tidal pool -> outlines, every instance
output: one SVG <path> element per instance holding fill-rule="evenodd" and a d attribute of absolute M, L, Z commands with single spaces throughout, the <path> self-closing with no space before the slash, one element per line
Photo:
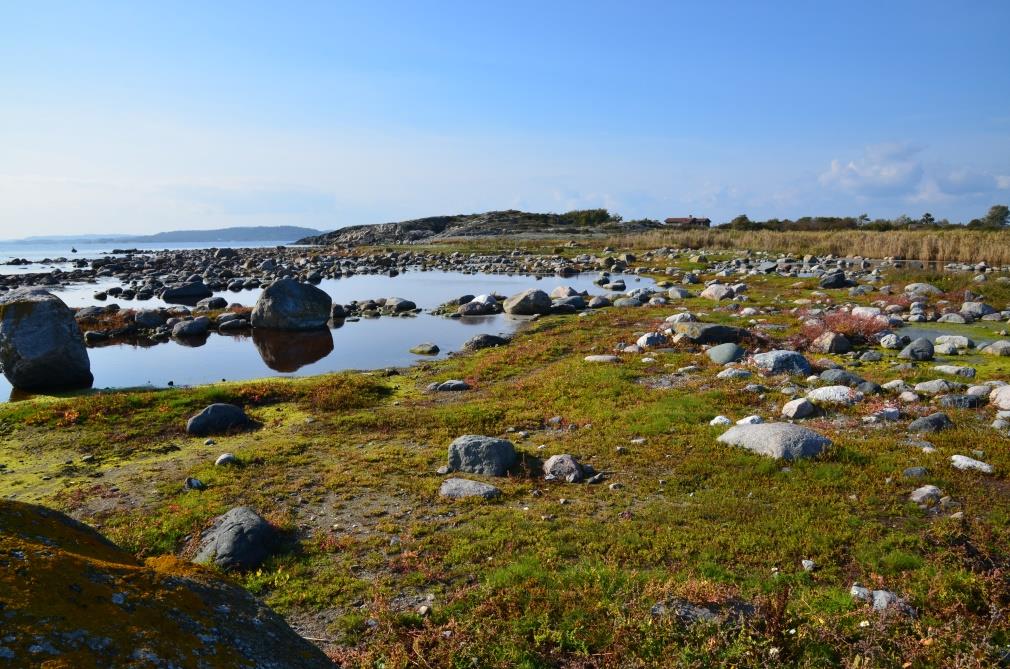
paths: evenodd
<path fill-rule="evenodd" d="M 464 342 L 478 334 L 508 334 L 525 322 L 503 315 L 454 319 L 423 313 L 413 317 L 384 317 L 345 323 L 338 327 L 307 333 L 254 331 L 243 334 L 216 334 L 193 341 L 173 341 L 153 345 L 115 344 L 89 349 L 95 389 L 180 386 L 269 377 L 312 375 L 350 369 L 371 369 L 408 365 L 423 359 L 437 359 L 461 348 Z M 348 278 L 325 280 L 318 286 L 340 303 L 373 298 L 398 296 L 414 301 L 421 309 L 431 309 L 464 294 L 496 293 L 508 296 L 535 286 L 548 292 L 559 285 L 595 294 L 608 292 L 593 283 L 600 275 L 593 273 L 564 278 L 517 275 L 468 274 L 440 271 L 411 271 L 392 278 L 384 275 L 356 275 Z M 123 308 L 142 308 L 166 306 L 160 299 L 141 301 L 94 300 L 95 291 L 118 283 L 83 284 L 53 291 L 73 307 L 117 303 Z M 260 290 L 215 293 L 231 301 L 252 306 Z M 423 356 L 410 353 L 410 348 L 422 342 L 433 342 L 441 348 L 437 356 Z M 630 289 L 655 285 L 652 280 L 631 275 L 612 275 L 612 279 L 623 278 Z M 0 398 L 20 399 L 5 378 L 0 377 Z"/>

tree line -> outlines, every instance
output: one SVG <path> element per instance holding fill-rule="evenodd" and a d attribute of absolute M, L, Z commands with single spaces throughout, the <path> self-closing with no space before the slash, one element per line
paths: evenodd
<path fill-rule="evenodd" d="M 794 220 L 773 218 L 763 221 L 755 221 L 743 214 L 718 227 L 739 230 L 814 231 L 849 230 L 853 229 L 883 231 L 894 230 L 939 229 L 954 227 L 965 227 L 973 229 L 988 229 L 995 230 L 1007 228 L 1010 224 L 1010 208 L 1006 205 L 993 205 L 983 217 L 973 219 L 965 225 L 955 224 L 946 219 L 937 220 L 928 212 L 916 219 L 906 215 L 891 219 L 872 219 L 866 214 L 855 217 L 806 216 Z"/>

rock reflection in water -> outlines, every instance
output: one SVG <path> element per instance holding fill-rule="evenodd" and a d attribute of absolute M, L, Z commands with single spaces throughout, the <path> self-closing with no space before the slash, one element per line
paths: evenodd
<path fill-rule="evenodd" d="M 334 350 L 333 337 L 329 329 L 300 332 L 254 329 L 252 339 L 264 363 L 272 370 L 284 373 L 290 373 L 324 358 Z"/>
<path fill-rule="evenodd" d="M 191 348 L 195 348 L 205 346 L 209 338 L 209 334 L 210 333 L 196 336 L 178 337 L 174 339 L 181 346 Z"/>

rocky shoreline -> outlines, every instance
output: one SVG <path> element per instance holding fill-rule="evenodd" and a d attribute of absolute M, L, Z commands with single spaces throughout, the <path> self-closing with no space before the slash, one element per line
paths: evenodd
<path fill-rule="evenodd" d="M 293 369 L 290 350 L 311 340 L 321 356 L 333 349 L 329 328 L 362 318 L 411 318 L 423 313 L 418 294 L 334 304 L 320 281 L 369 271 L 413 275 L 434 268 L 466 272 L 530 270 L 555 277 L 551 285 L 503 295 L 461 295 L 432 310 L 445 318 L 465 319 L 501 314 L 530 323 L 512 338 L 481 333 L 461 346 L 465 354 L 379 372 L 231 383 L 144 393 L 114 392 L 26 405 L 0 481 L 14 497 L 26 494 L 25 480 L 83 518 L 112 520 L 118 537 L 178 560 L 210 561 L 282 606 L 317 639 L 330 639 L 326 621 L 348 616 L 353 632 L 320 643 L 327 649 L 395 644 L 406 617 L 450 646 L 459 620 L 485 630 L 489 619 L 453 604 L 476 588 L 477 603 L 528 591 L 527 571 L 506 588 L 482 586 L 515 568 L 510 554 L 515 536 L 538 558 L 596 568 L 610 555 L 635 556 L 651 586 L 622 593 L 642 630 L 713 623 L 728 631 L 768 620 L 762 579 L 798 589 L 791 605 L 804 636 L 824 627 L 902 629 L 949 613 L 932 586 L 936 569 L 961 578 L 952 548 L 931 540 L 949 528 L 991 552 L 1001 525 L 1010 405 L 1005 359 L 1010 356 L 1010 280 L 989 267 L 963 266 L 932 275 L 865 260 L 657 249 L 639 253 L 569 248 L 568 255 L 417 253 L 298 249 L 266 266 L 264 252 L 198 253 L 171 275 L 130 267 L 121 286 L 196 303 L 144 309 L 109 303 L 61 313 L 61 321 L 92 347 L 120 336 L 196 342 L 214 332 L 251 338 L 272 370 Z M 0 295 L 13 329 L 30 322 L 29 301 L 56 302 L 45 290 L 25 288 Z M 259 282 L 257 304 L 243 307 L 209 289 L 235 280 Z M 377 606 L 342 583 L 375 583 L 376 575 L 388 585 L 388 600 Z M 46 433 L 68 434 L 66 452 L 32 459 Z M 667 588 L 672 565 L 699 579 L 684 592 Z M 145 533 L 136 521 L 150 508 L 169 529 Z M 53 346 L 62 367 L 70 368 L 82 349 Z M 458 570 L 428 575 L 421 564 L 459 565 Z M 999 589 L 1000 571 L 986 568 L 987 587 Z M 338 585 L 320 595 L 314 588 L 335 574 Z M 438 353 L 437 343 L 412 348 L 418 356 Z M 270 518 L 285 517 L 286 544 Z M 575 271 L 593 274 L 588 282 L 565 281 Z M 710 574 L 729 574 L 715 590 Z M 195 516 L 171 525 L 189 507 Z M 592 553 L 586 562 L 570 546 Z"/>

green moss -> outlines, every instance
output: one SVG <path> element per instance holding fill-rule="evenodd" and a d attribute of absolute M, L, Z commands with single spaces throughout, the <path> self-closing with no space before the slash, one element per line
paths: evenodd
<path fill-rule="evenodd" d="M 1001 575 L 1010 540 L 1004 472 L 1010 471 L 1009 440 L 988 428 L 986 411 L 949 411 L 958 427 L 930 437 L 938 452 L 930 457 L 905 443 L 904 424 L 863 428 L 866 403 L 811 423 L 836 443 L 818 459 L 784 465 L 718 444 L 708 421 L 714 414 L 773 416 L 785 397 L 744 393 L 745 381 L 717 381 L 719 369 L 686 345 L 656 353 L 654 363 L 588 364 L 582 360 L 657 326 L 671 307 L 603 310 L 587 318 L 551 317 L 532 323 L 511 345 L 426 363 L 396 377 L 350 374 L 150 392 L 103 393 L 0 407 L 0 459 L 16 471 L 0 476 L 0 493 L 31 496 L 103 524 L 111 536 L 138 555 L 185 554 L 193 537 L 216 515 L 238 503 L 251 504 L 291 538 L 259 571 L 241 576 L 244 586 L 297 620 L 325 620 L 324 629 L 352 665 L 505 666 L 763 666 L 775 646 L 785 666 L 837 666 L 863 655 L 877 665 L 943 666 L 962 653 L 985 658 L 1007 625 L 988 616 L 1010 599 Z M 437 495 L 448 442 L 464 432 L 509 436 L 526 457 L 573 453 L 624 486 L 566 485 L 520 475 L 494 481 L 504 494 L 496 502 L 448 503 Z M 241 403 L 262 423 L 255 431 L 219 437 L 212 450 L 182 433 L 186 418 L 213 400 Z M 687 627 L 650 613 L 654 604 L 674 597 L 712 606 L 740 599 L 760 605 L 755 615 L 740 625 Z M 921 644 L 925 627 L 899 617 L 859 627 L 872 614 L 847 594 L 856 581 L 898 591 L 925 614 L 933 643 Z M 925 512 L 907 501 L 912 485 L 900 472 L 913 465 L 928 465 L 928 479 L 964 506 L 962 523 Z M 781 277 L 748 277 L 750 305 L 788 309 L 810 292 Z M 977 443 L 999 474 L 987 478 L 947 467 L 948 457 Z M 982 380 L 1010 377 L 1010 359 L 966 355 Z M 693 363 L 702 369 L 670 389 L 650 388 L 645 382 Z M 893 353 L 882 362 L 859 366 L 858 373 L 881 383 L 895 377 Z M 427 394 L 427 383 L 448 378 L 465 378 L 475 389 L 464 393 Z M 795 315 L 780 312 L 759 318 L 788 328 L 767 331 L 778 343 L 798 331 Z M 710 321 L 741 325 L 741 319 L 721 306 L 687 300 Z M 242 467 L 214 468 L 212 460 L 222 451 L 237 453 Z M 203 493 L 182 492 L 181 481 L 193 475 L 208 484 Z M 979 289 L 995 303 L 1010 296 L 991 283 Z M 432 616 L 419 619 L 415 603 L 434 596 Z M 930 363 L 904 375 L 910 380 L 934 378 Z M 907 274 L 888 277 L 897 286 L 923 277 Z M 850 301 L 846 292 L 827 291 L 834 301 Z M 87 468 L 78 463 L 84 452 L 97 456 Z M 945 289 L 964 288 L 963 280 L 944 280 Z M 815 560 L 816 572 L 803 572 L 802 559 Z M 458 248 L 488 248 L 471 241 Z M 873 295 L 851 300 L 868 305 Z"/>

